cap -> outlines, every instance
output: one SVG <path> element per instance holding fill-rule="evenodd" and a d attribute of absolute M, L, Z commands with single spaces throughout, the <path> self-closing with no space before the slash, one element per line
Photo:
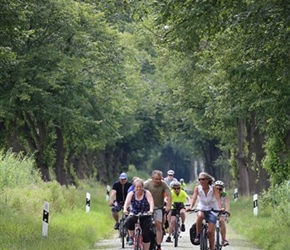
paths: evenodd
<path fill-rule="evenodd" d="M 167 174 L 170 175 L 174 175 L 174 171 L 172 170 L 168 170 Z"/>
<path fill-rule="evenodd" d="M 125 173 L 121 173 L 119 177 L 119 179 L 127 179 L 127 174 Z"/>

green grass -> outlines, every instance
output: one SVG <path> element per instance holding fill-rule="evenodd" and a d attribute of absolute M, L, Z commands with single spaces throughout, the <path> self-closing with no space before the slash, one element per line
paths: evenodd
<path fill-rule="evenodd" d="M 110 208 L 105 200 L 105 196 L 106 192 L 105 187 L 95 184 L 94 188 L 83 188 L 75 189 L 74 187 L 68 188 L 62 187 L 54 182 L 52 183 L 44 183 L 39 186 L 31 185 L 25 187 L 12 189 L 8 188 L 2 190 L 0 198 L 0 249 L 36 249 L 54 249 L 93 249 L 95 242 L 103 238 L 109 237 L 113 230 L 114 221 L 111 216 Z M 50 202 L 50 207 L 48 233 L 47 237 L 42 237 L 42 217 L 44 201 Z M 85 207 L 86 199 L 86 192 L 91 193 L 91 201 L 90 212 L 86 213 Z"/>
<path fill-rule="evenodd" d="M 235 230 L 260 247 L 264 250 L 288 250 L 290 245 L 290 229 L 287 225 L 280 222 L 280 215 L 275 213 L 273 208 L 269 206 L 263 207 L 258 206 L 258 214 L 256 217 L 253 213 L 253 197 L 239 197 L 238 202 L 231 201 L 231 211 L 232 215 L 230 219 L 230 223 Z M 289 218 L 285 218 L 285 221 L 290 219 Z"/>

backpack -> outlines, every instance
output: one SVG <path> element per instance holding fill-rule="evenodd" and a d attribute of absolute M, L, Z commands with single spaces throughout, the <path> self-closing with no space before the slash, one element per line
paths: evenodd
<path fill-rule="evenodd" d="M 194 240 L 196 236 L 196 223 L 194 223 L 191 227 L 189 231 L 190 236 L 190 240 L 193 245 L 195 245 L 194 242 Z"/>

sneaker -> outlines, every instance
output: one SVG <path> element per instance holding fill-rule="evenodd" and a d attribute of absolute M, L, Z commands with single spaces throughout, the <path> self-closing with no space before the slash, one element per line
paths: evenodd
<path fill-rule="evenodd" d="M 157 250 L 161 250 L 161 246 L 157 246 Z"/>
<path fill-rule="evenodd" d="M 133 237 L 130 237 L 128 243 L 129 245 L 133 245 L 134 244 L 134 240 Z"/>
<path fill-rule="evenodd" d="M 114 227 L 115 230 L 118 230 L 119 228 L 119 223 L 117 222 Z"/>
<path fill-rule="evenodd" d="M 223 239 L 222 245 L 225 246 L 229 245 L 229 242 L 225 239 L 224 241 Z"/>
<path fill-rule="evenodd" d="M 127 236 L 126 239 L 127 244 L 128 243 L 130 239 L 131 238 Z"/>
<path fill-rule="evenodd" d="M 193 242 L 194 245 L 200 245 L 200 239 L 199 235 L 196 235 L 196 236 Z"/>
<path fill-rule="evenodd" d="M 185 225 L 183 223 L 181 226 L 181 231 L 184 232 L 185 230 Z"/>
<path fill-rule="evenodd" d="M 166 242 L 172 242 L 171 239 L 171 237 L 169 235 L 166 240 Z"/>

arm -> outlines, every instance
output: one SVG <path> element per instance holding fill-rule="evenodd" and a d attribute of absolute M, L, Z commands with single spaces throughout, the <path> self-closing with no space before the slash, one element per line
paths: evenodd
<path fill-rule="evenodd" d="M 225 200 L 225 212 L 226 210 L 229 214 L 230 212 L 230 206 L 229 199 L 228 195 L 226 195 Z"/>
<path fill-rule="evenodd" d="M 153 197 L 150 191 L 146 190 L 146 195 L 148 203 L 149 201 L 150 208 L 149 213 L 152 213 L 153 215 L 154 209 L 154 202 Z"/>
<path fill-rule="evenodd" d="M 114 202 L 116 195 L 116 191 L 117 190 L 113 189 L 111 191 L 109 205 L 112 206 Z"/>
<path fill-rule="evenodd" d="M 218 189 L 214 186 L 213 188 L 214 194 L 218 203 L 218 206 L 220 210 L 223 210 L 222 206 L 220 193 Z"/>
<path fill-rule="evenodd" d="M 167 212 L 171 210 L 172 201 L 171 190 L 167 184 L 165 182 L 164 184 L 165 188 L 164 191 L 166 195 L 166 201 L 167 199 L 166 206 L 166 210 Z"/>
<path fill-rule="evenodd" d="M 198 195 L 198 187 L 197 185 L 194 189 L 193 196 L 192 195 L 191 203 L 188 209 L 186 210 L 192 210 L 192 209 L 194 206 L 196 202 Z"/>
<path fill-rule="evenodd" d="M 133 191 L 132 191 L 128 193 L 124 204 L 123 211 L 124 213 L 128 213 L 127 207 L 128 208 L 131 202 L 133 194 Z"/>

